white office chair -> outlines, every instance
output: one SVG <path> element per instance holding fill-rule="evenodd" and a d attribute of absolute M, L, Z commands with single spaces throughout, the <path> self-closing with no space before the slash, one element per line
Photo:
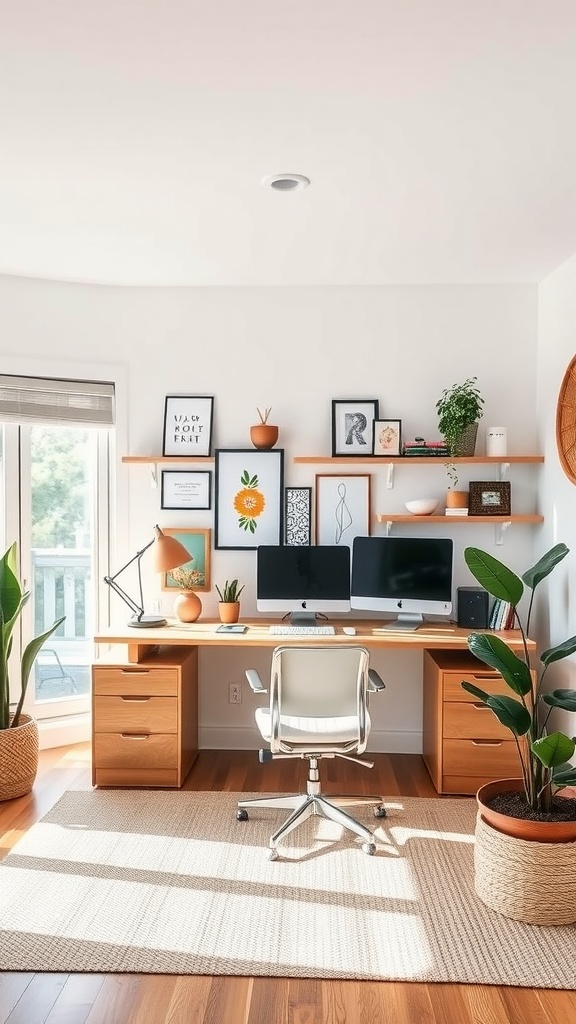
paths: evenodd
<path fill-rule="evenodd" d="M 385 689 L 385 684 L 375 670 L 369 668 L 369 655 L 366 648 L 356 645 L 291 646 L 275 648 L 272 658 L 269 707 L 259 707 L 255 713 L 256 724 L 271 749 L 259 751 L 260 762 L 264 763 L 272 759 L 297 757 L 308 760 L 309 766 L 306 794 L 251 799 L 238 801 L 237 819 L 248 819 L 248 808 L 263 807 L 291 809 L 292 813 L 270 839 L 270 860 L 278 857 L 277 843 L 312 814 L 323 815 L 362 837 L 364 853 L 375 853 L 373 832 L 342 810 L 342 806 L 375 804 L 375 817 L 386 817 L 381 796 L 331 796 L 329 801 L 321 793 L 318 763 L 321 758 L 339 756 L 373 768 L 373 763 L 356 757 L 365 751 L 370 729 L 367 694 Z M 256 670 L 248 668 L 246 676 L 254 693 L 267 693 Z"/>

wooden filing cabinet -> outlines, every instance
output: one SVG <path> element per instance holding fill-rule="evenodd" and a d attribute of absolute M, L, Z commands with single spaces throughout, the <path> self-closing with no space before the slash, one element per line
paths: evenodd
<path fill-rule="evenodd" d="M 522 774 L 515 740 L 511 732 L 501 725 L 491 710 L 478 702 L 461 687 L 461 680 L 467 680 L 487 692 L 512 695 L 503 678 L 466 651 L 425 650 L 423 680 L 423 756 L 434 785 L 440 794 L 474 794 L 480 786 L 495 779 L 517 777 Z"/>
<path fill-rule="evenodd" d="M 197 755 L 198 745 L 198 647 L 161 648 L 136 664 L 105 658 L 92 665 L 92 785 L 139 787 L 181 787 Z"/>

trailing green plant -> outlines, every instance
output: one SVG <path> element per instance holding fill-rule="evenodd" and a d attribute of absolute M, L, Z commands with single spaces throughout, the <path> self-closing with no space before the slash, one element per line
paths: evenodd
<path fill-rule="evenodd" d="M 478 422 L 483 415 L 483 407 L 484 401 L 477 386 L 478 377 L 474 376 L 467 379 L 462 383 L 453 385 L 449 389 L 445 389 L 436 404 L 436 409 L 439 417 L 438 426 L 451 456 L 456 454 L 457 446 L 465 429 L 473 424 Z M 458 481 L 458 477 L 455 465 L 449 462 L 446 467 L 451 486 L 455 487 Z"/>
<path fill-rule="evenodd" d="M 30 674 L 34 661 L 43 644 L 55 631 L 64 620 L 65 616 L 57 620 L 48 630 L 32 639 L 23 652 L 20 665 L 20 696 L 11 720 L 10 705 L 9 658 L 12 649 L 13 633 L 22 611 L 30 597 L 30 592 L 24 589 L 18 577 L 17 564 L 17 549 L 15 541 L 7 550 L 0 560 L 0 730 L 16 727 L 19 723 Z"/>
<path fill-rule="evenodd" d="M 499 635 L 487 633 L 472 633 L 468 640 L 468 647 L 475 656 L 501 674 L 514 696 L 489 694 L 467 681 L 462 681 L 462 687 L 491 710 L 500 722 L 513 733 L 519 753 L 526 800 L 533 811 L 547 813 L 551 812 L 554 793 L 568 786 L 576 785 L 576 769 L 570 762 L 576 749 L 576 740 L 561 732 L 548 733 L 548 720 L 553 708 L 576 713 L 576 690 L 557 689 L 547 693 L 542 690 L 548 666 L 576 653 L 576 635 L 545 651 L 539 657 L 541 668 L 533 673 L 527 641 L 536 588 L 570 552 L 564 543 L 554 546 L 520 577 L 504 564 L 486 552 L 474 547 L 466 548 L 464 554 L 466 562 L 476 580 L 494 597 L 511 604 L 514 610 L 514 620 L 521 634 L 522 656 L 518 656 Z M 531 592 L 525 624 L 518 613 L 518 606 L 527 587 Z"/>
<path fill-rule="evenodd" d="M 226 603 L 233 603 L 237 602 L 244 588 L 244 585 L 240 586 L 238 579 L 230 581 L 230 583 L 227 579 L 222 589 L 216 584 L 216 588 L 221 602 Z"/>

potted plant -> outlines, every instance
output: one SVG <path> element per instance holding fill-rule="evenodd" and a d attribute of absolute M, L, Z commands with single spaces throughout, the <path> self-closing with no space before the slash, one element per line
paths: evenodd
<path fill-rule="evenodd" d="M 255 448 L 262 450 L 271 450 L 278 439 L 279 431 L 278 426 L 267 423 L 271 411 L 271 407 L 265 409 L 263 414 L 257 406 L 257 411 L 260 419 L 259 423 L 250 427 L 250 438 Z"/>
<path fill-rule="evenodd" d="M 239 615 L 239 598 L 244 588 L 244 585 L 240 586 L 237 578 L 229 582 L 227 579 L 222 589 L 216 584 L 216 589 L 220 598 L 219 605 L 219 612 L 221 623 L 234 623 L 238 621 Z"/>
<path fill-rule="evenodd" d="M 477 377 L 470 377 L 460 384 L 456 384 L 444 390 L 436 405 L 438 416 L 438 426 L 449 452 L 450 456 L 473 456 L 475 451 L 478 423 L 483 414 L 484 401 L 477 386 Z M 459 479 L 454 462 L 446 465 L 451 488 L 455 488 Z"/>
<path fill-rule="evenodd" d="M 20 672 L 21 693 L 15 710 L 11 711 L 9 672 L 9 658 L 12 647 L 13 633 L 23 609 L 30 597 L 30 592 L 24 589 L 17 575 L 17 554 L 16 543 L 12 543 L 0 560 L 0 800 L 15 798 L 29 792 L 36 776 L 38 760 L 38 731 L 35 721 L 28 715 L 21 713 L 33 663 L 42 645 L 65 619 L 60 617 L 48 630 L 32 639 L 26 647 L 21 657 Z"/>

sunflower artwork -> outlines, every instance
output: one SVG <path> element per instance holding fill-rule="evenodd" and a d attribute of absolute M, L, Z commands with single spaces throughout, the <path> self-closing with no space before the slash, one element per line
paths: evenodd
<path fill-rule="evenodd" d="M 241 475 L 240 480 L 241 488 L 236 494 L 233 502 L 235 510 L 239 514 L 238 527 L 243 530 L 255 534 L 258 525 L 257 520 L 267 506 L 264 495 L 259 488 L 259 483 L 257 474 L 252 475 L 245 469 Z"/>

